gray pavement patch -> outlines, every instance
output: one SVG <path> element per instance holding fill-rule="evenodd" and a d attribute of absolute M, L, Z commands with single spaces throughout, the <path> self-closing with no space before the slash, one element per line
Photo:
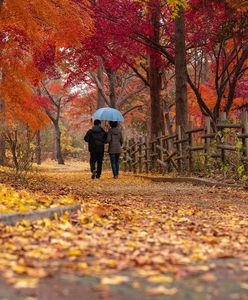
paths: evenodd
<path fill-rule="evenodd" d="M 40 300 L 101 300 L 105 299 L 112 300 L 236 300 L 247 300 L 247 289 L 242 287 L 246 284 L 248 278 L 245 269 L 247 265 L 247 261 L 238 259 L 218 259 L 202 263 L 181 267 L 182 276 L 176 276 L 171 283 L 155 283 L 147 282 L 146 278 L 138 277 L 132 272 L 128 271 L 117 274 L 129 277 L 129 282 L 118 285 L 104 285 L 100 284 L 102 276 L 78 276 L 76 274 L 66 273 L 60 271 L 53 275 L 40 280 L 36 288 L 22 288 L 16 289 L 8 285 L 0 278 L 0 300 L 26 300 L 30 297 Z M 158 287 L 161 286 L 168 290 L 175 289 L 177 293 L 174 295 L 167 294 L 153 295 L 147 294 L 147 289 Z M 191 267 L 204 266 L 209 267 L 209 271 L 188 271 Z M 136 288 L 132 287 L 134 282 L 136 283 Z"/>
<path fill-rule="evenodd" d="M 51 208 L 43 210 L 39 210 L 30 212 L 18 213 L 0 214 L 0 223 L 7 225 L 14 225 L 18 222 L 25 220 L 33 221 L 36 220 L 46 218 L 53 219 L 57 215 L 58 217 L 62 215 L 66 212 L 74 212 L 80 209 L 80 204 L 75 204 L 77 205 L 64 206 L 55 208 Z"/>
<path fill-rule="evenodd" d="M 190 183 L 199 185 L 212 186 L 221 187 L 225 187 L 242 188 L 242 185 L 223 183 L 224 182 L 219 182 L 207 179 L 198 178 L 192 177 L 177 177 L 173 178 L 167 177 L 161 177 L 143 176 L 138 176 L 144 179 L 147 179 L 156 182 L 162 182 L 181 183 Z"/>

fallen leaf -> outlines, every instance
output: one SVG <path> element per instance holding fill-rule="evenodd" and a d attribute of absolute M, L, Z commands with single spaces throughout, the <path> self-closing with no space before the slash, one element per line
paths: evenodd
<path fill-rule="evenodd" d="M 208 282 L 213 282 L 217 280 L 216 276 L 214 274 L 210 273 L 207 273 L 203 275 L 199 278 L 202 280 Z"/>
<path fill-rule="evenodd" d="M 146 293 L 150 295 L 174 295 L 176 294 L 178 290 L 175 288 L 167 288 L 161 285 L 162 286 L 153 287 L 155 288 L 150 288 L 146 289 Z"/>
<path fill-rule="evenodd" d="M 154 276 L 148 277 L 147 281 L 149 282 L 156 283 L 169 283 L 173 282 L 173 278 L 168 276 L 158 275 L 159 276 Z"/>
<path fill-rule="evenodd" d="M 101 284 L 106 285 L 117 285 L 128 282 L 129 280 L 130 279 L 126 276 L 121 276 L 115 275 L 117 276 L 105 277 L 101 278 Z"/>

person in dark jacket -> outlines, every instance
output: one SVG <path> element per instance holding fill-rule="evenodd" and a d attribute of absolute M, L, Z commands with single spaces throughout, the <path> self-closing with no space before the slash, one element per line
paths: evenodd
<path fill-rule="evenodd" d="M 94 122 L 94 126 L 89 130 L 88 131 L 85 136 L 84 139 L 88 144 L 88 149 L 90 153 L 90 166 L 92 175 L 92 179 L 99 178 L 100 178 L 102 171 L 102 165 L 104 154 L 104 144 L 106 140 L 107 136 L 107 134 L 101 126 L 101 121 L 99 120 L 95 120 Z M 96 163 L 97 165 L 97 170 L 96 167 Z"/>
<path fill-rule="evenodd" d="M 123 138 L 121 130 L 118 126 L 118 122 L 116 122 L 110 121 L 109 123 L 111 128 L 109 129 L 107 138 L 106 142 L 109 143 L 109 147 L 108 151 L 110 156 L 111 165 L 113 173 L 115 179 L 117 179 L 119 174 L 119 160 L 121 152 L 121 147 L 123 143 Z"/>

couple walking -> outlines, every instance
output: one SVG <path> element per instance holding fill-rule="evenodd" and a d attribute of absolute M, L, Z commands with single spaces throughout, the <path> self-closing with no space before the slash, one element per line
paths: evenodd
<path fill-rule="evenodd" d="M 102 171 L 102 166 L 104 154 L 104 147 L 105 143 L 109 144 L 108 150 L 110 157 L 111 165 L 113 173 L 114 179 L 118 178 L 119 170 L 119 160 L 121 151 L 121 147 L 123 143 L 123 138 L 121 130 L 118 126 L 118 122 L 111 121 L 109 122 L 110 128 L 107 133 L 104 130 L 101 126 L 101 120 L 95 120 L 94 125 L 85 135 L 84 139 L 88 144 L 88 149 L 90 153 L 90 166 L 92 175 L 92 179 L 100 178 Z M 97 163 L 97 168 L 95 167 Z"/>

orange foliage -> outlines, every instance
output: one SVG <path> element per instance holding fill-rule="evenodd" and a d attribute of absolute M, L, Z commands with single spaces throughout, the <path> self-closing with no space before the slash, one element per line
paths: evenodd
<path fill-rule="evenodd" d="M 195 95 L 191 88 L 188 85 L 188 106 L 190 119 L 196 126 L 200 126 L 201 125 L 203 120 L 203 116 L 199 106 L 196 99 Z M 201 84 L 199 89 L 203 99 L 206 104 L 210 109 L 212 111 L 213 111 L 216 101 L 217 97 L 214 90 L 208 85 L 206 84 Z M 230 113 L 230 114 L 238 108 L 236 107 L 241 107 L 242 105 L 247 104 L 247 98 L 241 97 L 236 97 L 233 102 L 232 109 Z M 226 104 L 226 99 L 223 100 L 221 104 L 221 111 L 223 111 Z"/>
<path fill-rule="evenodd" d="M 16 119 L 23 123 L 26 123 L 36 130 L 37 130 L 44 126 L 47 122 L 46 116 L 42 113 L 38 104 L 33 101 L 33 92 L 29 84 L 23 80 L 20 80 L 20 78 L 25 78 L 32 80 L 32 76 L 39 77 L 40 75 L 34 67 L 29 66 L 29 71 L 32 71 L 27 73 L 27 69 L 25 65 L 23 65 L 17 61 L 13 62 L 13 60 L 9 59 L 2 63 L 2 69 L 4 70 L 0 86 L 0 90 L 1 96 L 5 101 L 6 105 L 6 115 L 8 123 L 13 123 Z"/>
<path fill-rule="evenodd" d="M 248 10 L 248 1 L 246 0 L 229 0 L 228 2 L 235 8 L 240 11 L 247 12 Z"/>
<path fill-rule="evenodd" d="M 44 76 L 34 65 L 32 57 L 34 51 L 40 49 L 46 40 L 52 40 L 58 50 L 62 47 L 77 46 L 89 35 L 92 28 L 92 22 L 90 16 L 88 4 L 88 0 L 84 0 L 81 4 L 71 0 L 43 0 L 39 1 L 33 0 L 5 0 L 1 6 L 0 2 L 0 28 L 1 32 L 0 49 L 1 52 L 0 63 L 2 77 L 0 80 L 0 97 L 6 101 L 6 107 L 7 121 L 11 122 L 11 120 L 16 119 L 29 125 L 33 128 L 38 129 L 47 122 L 47 117 L 43 115 L 38 104 L 34 101 L 33 92 L 31 85 L 41 80 Z"/>
<path fill-rule="evenodd" d="M 196 126 L 200 126 L 202 121 L 202 113 L 198 104 L 194 93 L 190 87 L 188 85 L 188 105 L 189 115 L 190 121 L 194 123 Z M 206 100 L 207 105 L 212 111 L 213 109 L 215 104 L 216 98 L 214 91 L 202 83 L 199 90 L 204 100 Z"/>
<path fill-rule="evenodd" d="M 91 116 L 96 109 L 96 105 L 94 97 L 92 94 L 86 94 L 88 95 L 80 96 L 76 97 L 73 102 L 70 103 L 70 110 L 69 108 L 64 116 L 66 119 L 70 121 L 70 128 L 68 129 L 82 129 L 80 128 L 91 126 L 92 120 Z"/>
<path fill-rule="evenodd" d="M 200 84 L 199 91 L 203 100 L 209 109 L 209 110 L 213 112 L 218 98 L 217 93 L 215 89 L 215 75 L 216 77 L 215 71 L 211 73 L 209 82 L 204 84 Z M 222 58 L 218 71 L 218 75 L 221 79 L 221 75 L 223 72 L 223 68 L 227 68 L 226 74 L 233 74 L 237 63 L 237 59 L 241 57 L 242 53 L 241 50 L 238 54 L 235 60 L 232 55 L 230 55 L 237 46 L 234 39 L 231 39 L 226 42 L 225 48 L 227 55 L 229 52 L 229 56 Z M 194 93 L 190 87 L 188 87 L 188 97 L 189 113 L 191 121 L 192 121 L 198 125 L 201 125 L 202 117 L 203 117 L 199 106 L 197 102 L 196 97 Z M 237 95 L 234 99 L 229 113 L 231 117 L 236 115 L 233 112 L 244 105 L 248 103 L 247 95 L 241 96 Z M 224 91 L 220 106 L 220 111 L 224 111 L 227 103 L 227 99 L 229 92 L 230 87 L 228 84 L 224 87 Z M 243 75 L 243 80 L 247 82 L 248 76 L 247 70 Z M 248 61 L 246 60 L 243 65 L 243 69 L 246 69 L 248 66 Z M 213 70 L 216 68 L 216 60 L 212 64 Z M 230 75 L 230 80 L 232 80 L 232 76 Z M 237 85 L 236 91 L 237 93 L 238 87 Z M 231 61 L 229 64 L 229 59 Z"/>
<path fill-rule="evenodd" d="M 48 38 L 56 41 L 58 45 L 66 47 L 72 43 L 75 44 L 75 42 L 80 43 L 87 36 L 88 36 L 92 27 L 92 23 L 89 12 L 88 0 L 84 0 L 82 5 L 80 5 L 71 0 L 56 0 L 52 1 L 48 0 L 40 0 L 42 1 L 32 0 L 27 1 L 25 0 L 5 0 L 1 10 L 1 14 L 0 27 L 2 32 L 9 28 L 17 28 L 20 32 L 23 31 L 27 36 L 32 44 L 38 47 L 43 43 L 44 39 Z"/>

